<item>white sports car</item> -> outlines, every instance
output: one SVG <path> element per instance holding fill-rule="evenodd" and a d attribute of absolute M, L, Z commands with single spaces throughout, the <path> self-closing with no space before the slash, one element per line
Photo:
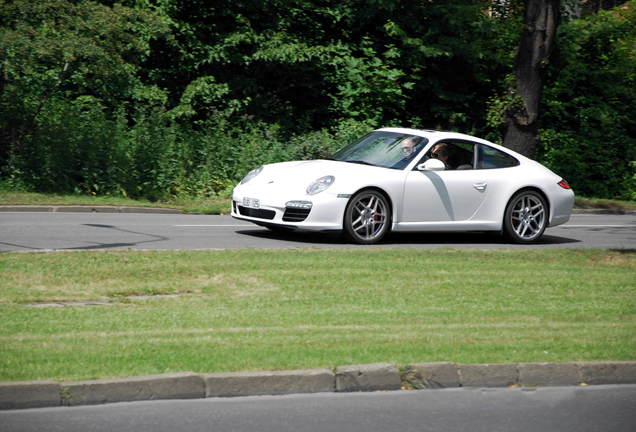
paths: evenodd
<path fill-rule="evenodd" d="M 384 128 L 372 132 L 344 147 L 327 160 L 297 161 L 265 165 L 252 170 L 233 191 L 231 216 L 275 230 L 303 230 L 317 232 L 343 232 L 351 241 L 362 244 L 372 244 L 379 241 L 387 232 L 424 232 L 477 231 L 500 232 L 516 243 L 532 243 L 538 240 L 547 228 L 565 223 L 569 220 L 574 201 L 574 194 L 566 181 L 540 164 L 510 150 L 481 139 L 457 133 L 397 128 Z"/>

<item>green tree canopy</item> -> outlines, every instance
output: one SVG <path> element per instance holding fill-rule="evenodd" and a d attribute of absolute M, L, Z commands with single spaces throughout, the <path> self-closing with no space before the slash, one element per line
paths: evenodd
<path fill-rule="evenodd" d="M 334 0 L 241 0 L 209 2 L 201 0 L 146 0 L 141 4 L 154 10 L 170 21 L 175 41 L 155 41 L 150 59 L 145 64 L 145 75 L 162 88 L 169 89 L 176 114 L 204 115 L 212 107 L 226 109 L 267 122 L 279 122 L 292 128 L 304 125 L 314 128 L 332 125 L 344 117 L 370 121 L 377 125 L 388 122 L 408 124 L 421 119 L 422 124 L 449 128 L 458 123 L 466 128 L 485 123 L 482 119 L 490 83 L 505 67 L 507 56 L 501 56 L 506 39 L 499 34 L 497 23 L 487 15 L 488 3 L 472 0 L 447 0 L 443 2 L 404 0 L 353 0 L 345 2 Z"/>
<path fill-rule="evenodd" d="M 143 0 L 0 0 L 0 182 L 45 191 L 119 193 L 155 199 L 169 195 L 213 193 L 228 189 L 250 166 L 290 159 L 323 157 L 369 129 L 387 125 L 451 129 L 499 141 L 502 114 L 515 98 L 509 95 L 515 52 L 524 28 L 524 1 L 443 0 Z M 541 104 L 539 160 L 571 180 L 576 192 L 592 196 L 635 197 L 633 180 L 636 132 L 634 29 L 634 0 L 611 12 L 588 13 L 576 21 L 564 12 Z M 561 11 L 576 11 L 575 0 L 560 0 Z"/>
<path fill-rule="evenodd" d="M 636 147 L 636 53 L 636 2 L 632 1 L 625 7 L 590 15 L 586 20 L 575 20 L 562 26 L 558 36 L 558 55 L 543 98 L 542 144 L 537 158 L 566 177 L 578 193 L 590 197 L 635 199 Z"/>
<path fill-rule="evenodd" d="M 20 152 L 25 140 L 35 133 L 35 121 L 45 104 L 56 95 L 72 100 L 79 97 L 93 97 L 107 104 L 116 105 L 123 99 L 132 99 L 135 95 L 135 89 L 141 95 L 150 93 L 141 91 L 137 74 L 139 62 L 148 55 L 150 40 L 161 35 L 167 35 L 168 29 L 159 16 L 147 10 L 133 9 L 116 4 L 112 7 L 89 1 L 47 0 L 1 0 L 0 5 L 0 15 L 2 19 L 0 30 L 0 119 L 3 133 L 1 137 L 0 156 L 6 158 L 12 146 L 14 151 Z"/>

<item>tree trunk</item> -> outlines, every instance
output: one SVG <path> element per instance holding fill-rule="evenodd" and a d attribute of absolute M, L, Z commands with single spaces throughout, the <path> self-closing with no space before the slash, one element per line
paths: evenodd
<path fill-rule="evenodd" d="M 557 29 L 560 17 L 560 0 L 525 0 L 524 20 L 525 26 L 519 46 L 514 56 L 513 69 L 515 76 L 515 80 L 510 89 L 512 103 L 507 108 L 504 114 L 503 137 L 503 145 L 528 157 L 534 158 L 540 139 L 538 131 L 539 107 L 544 83 L 546 79 L 550 56 L 553 50 Z"/>

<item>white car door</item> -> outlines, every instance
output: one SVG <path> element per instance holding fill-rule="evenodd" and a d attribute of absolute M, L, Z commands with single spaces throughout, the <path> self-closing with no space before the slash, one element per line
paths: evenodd
<path fill-rule="evenodd" d="M 503 185 L 512 180 L 511 176 L 515 172 L 507 169 L 520 165 L 515 158 L 495 148 L 483 144 L 453 140 L 435 144 L 434 148 L 439 145 L 446 145 L 451 156 L 448 160 L 454 169 L 440 171 L 416 170 L 407 173 L 404 189 L 404 196 L 401 222 L 413 226 L 417 224 L 440 223 L 439 227 L 448 227 L 455 222 L 459 223 L 470 220 L 484 204 L 489 195 L 496 197 Z M 473 222 L 490 224 L 503 216 L 495 213 L 495 218 L 489 216 L 484 220 Z M 431 156 L 430 149 L 426 158 Z"/>
<path fill-rule="evenodd" d="M 464 221 L 470 219 L 477 211 L 483 203 L 489 192 L 490 170 L 470 170 L 420 171 L 410 171 L 407 175 L 405 182 L 402 218 L 402 222 L 441 222 Z"/>

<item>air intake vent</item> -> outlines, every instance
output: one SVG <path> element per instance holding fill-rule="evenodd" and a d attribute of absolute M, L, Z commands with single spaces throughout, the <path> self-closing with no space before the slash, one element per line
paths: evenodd
<path fill-rule="evenodd" d="M 308 216 L 310 212 L 310 209 L 299 208 L 295 208 L 287 207 L 283 216 L 283 221 L 288 222 L 301 222 L 305 220 Z"/>
<path fill-rule="evenodd" d="M 273 220 L 275 216 L 275 211 L 259 209 L 247 208 L 239 205 L 238 208 L 240 215 L 263 219 L 269 220 Z"/>

